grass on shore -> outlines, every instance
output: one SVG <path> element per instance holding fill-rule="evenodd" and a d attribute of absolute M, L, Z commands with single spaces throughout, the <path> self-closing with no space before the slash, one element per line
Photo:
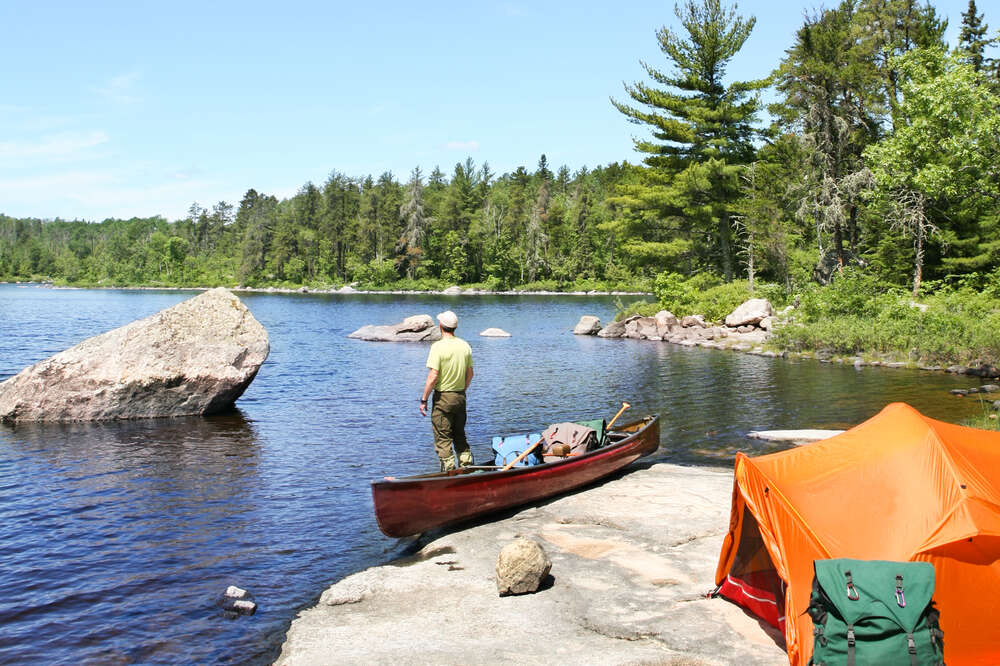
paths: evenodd
<path fill-rule="evenodd" d="M 678 316 L 701 314 L 708 320 L 719 322 L 748 298 L 767 298 L 779 313 L 790 304 L 794 306 L 787 314 L 781 314 L 769 347 L 775 351 L 818 352 L 828 356 L 900 361 L 916 365 L 1000 365 L 1000 271 L 966 280 L 960 285 L 929 284 L 927 295 L 917 303 L 907 291 L 880 283 L 873 275 L 847 268 L 830 286 L 811 285 L 791 295 L 775 284 L 758 283 L 752 293 L 747 282 L 713 283 L 701 276 L 686 281 L 673 274 L 659 276 L 654 284 L 655 302 L 640 301 L 620 306 L 618 319 L 634 314 L 649 316 L 664 308 Z"/>

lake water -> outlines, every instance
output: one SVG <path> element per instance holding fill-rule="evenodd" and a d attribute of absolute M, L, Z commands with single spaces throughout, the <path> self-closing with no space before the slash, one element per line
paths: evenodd
<path fill-rule="evenodd" d="M 294 614 L 316 602 L 322 589 L 341 577 L 394 556 L 402 544 L 381 535 L 372 516 L 369 482 L 384 475 L 402 476 L 437 469 L 427 422 L 416 409 L 425 376 L 426 344 L 361 343 L 345 336 L 365 324 L 395 323 L 410 315 L 454 309 L 460 317 L 459 334 L 473 345 L 476 376 L 469 393 L 469 437 L 478 460 L 487 460 L 491 434 L 536 431 L 552 422 L 613 415 L 624 399 L 632 404 L 631 415 L 661 415 L 661 458 L 673 462 L 730 466 L 735 452 L 764 453 L 775 448 L 744 436 L 754 429 L 846 428 L 871 416 L 891 401 L 905 401 L 937 419 L 959 421 L 982 410 L 977 401 L 956 399 L 946 392 L 977 381 L 943 374 L 791 361 L 659 343 L 572 336 L 571 329 L 582 314 L 613 318 L 613 297 L 416 296 L 241 294 L 241 298 L 270 333 L 271 355 L 233 413 L 215 417 L 91 424 L 0 426 L 0 663 L 252 663 L 273 662 Z M 0 379 L 86 338 L 153 313 L 191 296 L 194 292 L 70 290 L 0 284 Z M 231 583 L 252 591 L 260 607 L 253 617 L 228 618 L 215 603 Z M 477 332 L 495 326 L 509 331 L 511 339 L 482 338 Z"/>

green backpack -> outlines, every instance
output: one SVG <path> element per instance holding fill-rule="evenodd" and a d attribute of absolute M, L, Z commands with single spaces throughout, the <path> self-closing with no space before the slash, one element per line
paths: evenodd
<path fill-rule="evenodd" d="M 930 563 L 832 559 L 814 561 L 814 579 L 808 612 L 814 624 L 813 656 L 810 662 L 813 666 L 906 666 L 943 665 L 943 634 L 939 627 L 939 615 L 931 598 L 934 590 L 934 568 Z"/>

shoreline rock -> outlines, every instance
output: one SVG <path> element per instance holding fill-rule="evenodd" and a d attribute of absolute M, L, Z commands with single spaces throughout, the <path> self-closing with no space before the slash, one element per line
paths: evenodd
<path fill-rule="evenodd" d="M 0 384 L 0 421 L 11 423 L 26 421 L 89 421 L 200 415 L 220 412 L 232 406 L 250 384 L 270 352 L 267 332 L 238 298 L 226 289 L 217 287 L 143 319 L 90 338 L 19 372 Z"/>
<path fill-rule="evenodd" d="M 576 663 L 601 664 L 664 663 L 769 665 L 788 662 L 779 636 L 764 629 L 734 604 L 704 596 L 714 588 L 715 567 L 729 521 L 733 478 L 730 470 L 661 464 L 634 465 L 631 471 L 591 488 L 497 519 L 448 533 L 425 536 L 415 553 L 346 577 L 324 591 L 317 606 L 302 611 L 292 623 L 276 664 L 284 666 L 337 662 L 341 664 Z M 495 564 L 501 547 L 520 536 L 541 542 L 552 563 L 552 582 L 534 594 L 501 597 L 497 594 Z"/>

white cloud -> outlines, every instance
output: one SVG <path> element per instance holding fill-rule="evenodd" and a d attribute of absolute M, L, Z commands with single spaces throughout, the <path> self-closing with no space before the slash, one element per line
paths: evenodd
<path fill-rule="evenodd" d="M 450 150 L 463 151 L 477 151 L 480 146 L 478 141 L 472 140 L 467 141 L 450 141 L 445 144 L 445 147 Z"/>
<path fill-rule="evenodd" d="M 126 219 L 133 216 L 144 217 L 161 214 L 170 219 L 183 218 L 191 201 L 213 202 L 218 200 L 224 188 L 220 183 L 205 179 L 177 180 L 168 175 L 145 182 L 136 182 L 133 178 L 134 174 L 116 170 L 78 170 L 0 180 L 0 198 L 8 215 L 19 216 L 78 218 L 97 220 L 113 217 Z"/>
<path fill-rule="evenodd" d="M 47 175 L 0 180 L 0 194 L 7 197 L 22 196 L 34 193 L 58 192 L 62 194 L 68 191 L 79 190 L 112 183 L 114 178 L 106 172 L 88 171 L 78 171 Z"/>
<path fill-rule="evenodd" d="M 49 135 L 33 141 L 16 141 L 0 142 L 0 166 L 18 166 L 17 161 L 34 158 L 40 158 L 54 160 L 63 160 L 77 158 L 91 149 L 107 142 L 109 138 L 105 131 L 92 131 L 84 133 L 66 133 Z"/>
<path fill-rule="evenodd" d="M 112 77 L 103 86 L 97 89 L 97 92 L 110 101 L 120 104 L 132 104 L 140 101 L 134 89 L 136 84 L 141 78 L 141 74 L 136 70 Z"/>

